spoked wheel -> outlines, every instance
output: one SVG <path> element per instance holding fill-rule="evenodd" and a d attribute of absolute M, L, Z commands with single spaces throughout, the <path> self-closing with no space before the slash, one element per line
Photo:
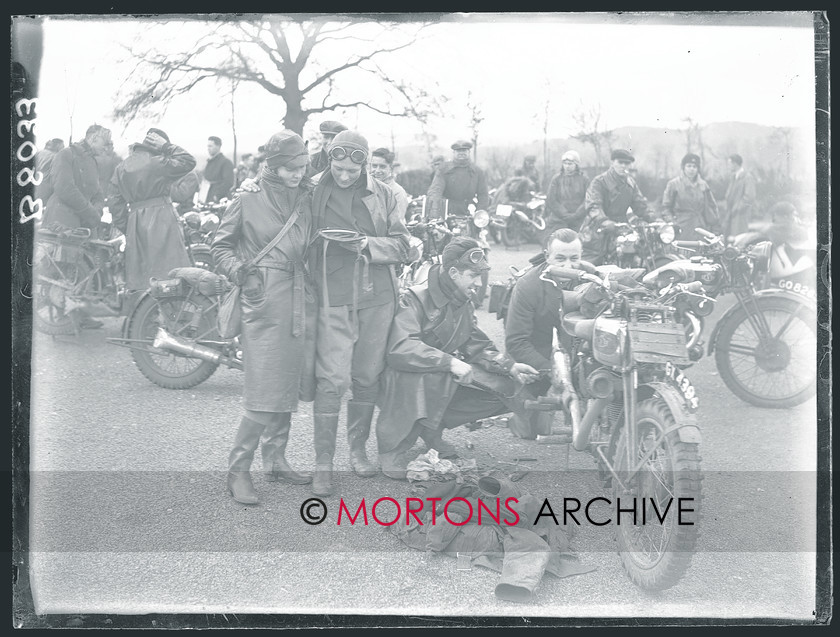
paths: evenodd
<path fill-rule="evenodd" d="M 37 330 L 48 335 L 67 335 L 75 333 L 75 326 L 69 314 L 65 311 L 67 297 L 90 275 L 91 267 L 81 259 L 74 263 L 52 263 L 44 256 L 39 259 L 36 252 L 36 265 L 34 271 L 34 290 L 33 295 L 34 325 Z"/>
<path fill-rule="evenodd" d="M 788 408 L 803 403 L 816 393 L 816 313 L 809 305 L 791 299 L 776 297 L 758 297 L 747 306 L 758 310 L 748 313 L 742 306 L 726 318 L 720 329 L 715 347 L 715 361 L 721 377 L 732 392 L 746 402 L 763 408 Z"/>
<path fill-rule="evenodd" d="M 501 231 L 503 243 L 508 247 L 517 247 L 527 243 L 527 236 L 522 222 L 517 219 L 513 214 L 508 218 L 506 227 Z"/>
<path fill-rule="evenodd" d="M 132 356 L 138 368 L 145 377 L 158 386 L 169 389 L 188 389 L 206 381 L 215 371 L 219 364 L 206 360 L 187 356 L 153 346 L 159 327 L 163 327 L 170 335 L 189 340 L 201 338 L 218 338 L 212 300 L 194 293 L 187 296 L 176 296 L 158 299 L 151 296 L 145 296 L 132 314 L 128 328 L 128 336 L 132 344 Z"/>
<path fill-rule="evenodd" d="M 689 566 L 698 539 L 701 502 L 701 484 L 700 461 L 697 444 L 682 442 L 677 432 L 663 433 L 675 425 L 674 418 L 664 401 L 655 397 L 639 404 L 637 410 L 636 440 L 637 451 L 634 466 L 643 460 L 642 468 L 632 478 L 628 472 L 626 428 L 621 431 L 614 455 L 616 473 L 628 487 L 627 492 L 613 479 L 613 501 L 622 500 L 622 508 L 636 507 L 636 519 L 629 513 L 622 513 L 614 527 L 623 568 L 634 583 L 645 590 L 656 591 L 674 586 L 683 577 Z M 682 519 L 678 519 L 679 498 L 684 498 Z"/>

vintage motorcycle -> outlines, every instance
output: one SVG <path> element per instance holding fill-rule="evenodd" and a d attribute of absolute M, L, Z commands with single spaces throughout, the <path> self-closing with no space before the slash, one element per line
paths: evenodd
<path fill-rule="evenodd" d="M 220 297 L 232 287 L 226 277 L 200 268 L 177 268 L 171 272 L 171 278 L 164 280 L 153 280 L 150 287 L 139 300 L 126 323 L 122 337 L 108 337 L 107 342 L 130 348 L 133 360 L 141 373 L 154 384 L 167 389 L 189 389 L 207 380 L 220 365 L 243 370 L 241 344 L 238 336 L 226 339 L 218 336 L 217 319 Z"/>
<path fill-rule="evenodd" d="M 546 228 L 545 213 L 545 195 L 538 193 L 531 193 L 531 200 L 524 205 L 515 202 L 498 204 L 491 221 L 492 225 L 498 229 L 505 245 L 509 247 L 516 247 L 528 243 L 541 243 L 542 233 Z"/>
<path fill-rule="evenodd" d="M 766 277 L 770 268 L 772 247 L 769 241 L 759 242 L 745 249 L 725 244 L 723 237 L 699 228 L 695 230 L 704 238 L 698 241 L 675 241 L 674 246 L 692 255 L 689 259 L 673 262 L 672 266 L 694 268 L 698 266 L 716 264 L 719 268 L 703 273 L 700 278 L 709 296 L 715 298 L 732 291 L 738 301 L 719 320 L 710 337 L 708 354 L 714 353 L 717 369 L 726 385 L 739 398 L 758 407 L 771 408 L 788 408 L 803 403 L 816 393 L 816 365 L 817 325 L 816 306 L 807 296 L 782 288 L 756 289 L 756 283 Z M 815 283 L 815 278 L 810 283 L 811 289 Z"/>
<path fill-rule="evenodd" d="M 408 201 L 408 205 L 406 210 L 405 219 L 407 223 L 416 218 L 425 219 L 427 215 L 427 195 L 421 195 L 416 197 L 409 196 Z"/>
<path fill-rule="evenodd" d="M 671 261 L 679 260 L 679 256 L 675 254 L 671 246 L 677 235 L 678 229 L 672 224 L 665 221 L 655 221 L 649 222 L 639 219 L 635 225 L 624 223 L 615 223 L 613 232 L 609 233 L 610 238 L 604 263 L 617 265 L 623 268 L 635 268 L 640 267 L 650 271 Z"/>
<path fill-rule="evenodd" d="M 411 286 L 424 283 L 428 278 L 430 267 L 441 262 L 441 255 L 444 247 L 452 236 L 451 232 L 444 221 L 436 219 L 424 221 L 418 212 L 412 219 L 406 226 L 411 234 L 410 241 L 410 261 L 404 264 L 398 278 L 400 293 Z"/>
<path fill-rule="evenodd" d="M 212 255 L 211 246 L 213 238 L 220 224 L 220 217 L 214 212 L 191 210 L 178 217 L 192 261 L 196 266 L 210 270 L 215 270 L 215 262 Z"/>
<path fill-rule="evenodd" d="M 669 283 L 662 289 L 658 270 L 645 277 L 642 285 L 628 285 L 609 280 L 612 274 L 599 267 L 596 274 L 552 266 L 543 273 L 545 280 L 593 284 L 582 296 L 588 299 L 593 291 L 599 300 L 582 312 L 565 313 L 561 320 L 564 332 L 572 341 L 571 349 L 561 347 L 556 333 L 548 394 L 525 404 L 527 408 L 539 411 L 563 411 L 565 426 L 553 437 L 593 456 L 612 502 L 620 499 L 643 509 L 631 524 L 627 518 L 614 526 L 618 550 L 624 570 L 635 584 L 651 592 L 668 588 L 680 581 L 689 567 L 699 534 L 702 477 L 699 450 L 701 434 L 696 415 L 699 404 L 695 389 L 680 367 L 690 361 L 684 327 L 676 318 L 676 302 L 712 302 L 687 268 L 681 273 L 689 282 L 679 282 L 672 271 Z M 661 512 L 677 507 L 681 499 L 687 499 L 691 511 L 678 522 L 676 515 L 666 516 Z"/>
<path fill-rule="evenodd" d="M 39 227 L 36 234 L 33 267 L 33 287 L 34 327 L 43 333 L 51 335 L 78 334 L 80 314 L 74 310 L 83 310 L 87 316 L 121 316 L 125 305 L 124 255 L 125 238 L 122 234 L 103 240 L 93 238 L 91 228 L 80 228 L 59 232 Z"/>
<path fill-rule="evenodd" d="M 51 335 L 79 334 L 79 313 L 74 310 L 83 310 L 86 316 L 123 316 L 130 310 L 125 288 L 125 254 L 126 238 L 111 223 L 111 214 L 105 209 L 97 235 L 109 237 L 104 240 L 98 239 L 89 228 L 80 228 L 59 232 L 38 228 L 34 253 L 33 280 L 34 327 L 42 332 Z M 185 233 L 185 242 L 191 262 L 196 266 L 212 269 L 210 246 L 204 243 L 192 243 Z"/>

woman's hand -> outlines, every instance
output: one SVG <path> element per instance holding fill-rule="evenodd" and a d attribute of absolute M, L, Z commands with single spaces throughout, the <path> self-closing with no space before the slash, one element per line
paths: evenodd
<path fill-rule="evenodd" d="M 458 383 L 464 385 L 469 385 L 472 381 L 472 366 L 465 362 L 457 358 L 453 357 L 450 363 L 450 370 Z"/>

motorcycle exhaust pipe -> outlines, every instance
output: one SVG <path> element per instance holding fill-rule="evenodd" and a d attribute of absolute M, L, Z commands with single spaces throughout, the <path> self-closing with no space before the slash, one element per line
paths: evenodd
<path fill-rule="evenodd" d="M 224 364 L 232 367 L 236 367 L 241 365 L 240 361 L 229 358 L 210 348 L 201 345 L 190 343 L 178 337 L 171 335 L 164 328 L 159 327 L 153 343 L 153 347 L 170 351 L 191 357 L 198 358 L 209 361 L 216 364 Z"/>
<path fill-rule="evenodd" d="M 515 210 L 514 212 L 521 221 L 528 223 L 532 225 L 539 231 L 544 230 L 546 226 L 545 221 L 540 217 L 538 217 L 534 220 L 528 217 L 528 215 L 523 212 L 519 210 Z"/>

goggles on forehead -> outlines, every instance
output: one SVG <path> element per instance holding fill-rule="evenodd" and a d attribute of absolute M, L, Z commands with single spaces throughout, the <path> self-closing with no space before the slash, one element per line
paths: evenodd
<path fill-rule="evenodd" d="M 458 259 L 461 262 L 468 262 L 474 264 L 479 264 L 484 257 L 484 252 L 482 248 L 474 248 L 467 252 Z"/>
<path fill-rule="evenodd" d="M 364 164 L 367 160 L 368 154 L 366 151 L 359 149 L 347 149 L 341 146 L 331 145 L 328 154 L 331 159 L 342 160 L 349 157 L 354 164 Z"/>

